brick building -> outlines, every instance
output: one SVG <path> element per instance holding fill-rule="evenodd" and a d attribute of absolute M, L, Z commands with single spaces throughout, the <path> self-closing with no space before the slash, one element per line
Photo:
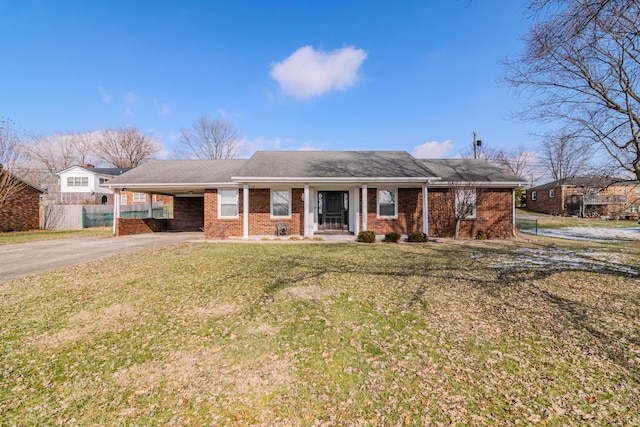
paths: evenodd
<path fill-rule="evenodd" d="M 39 228 L 40 222 L 40 197 L 45 191 L 38 187 L 0 170 L 0 196 L 4 199 L 0 204 L 0 232 L 15 231 L 25 231 Z"/>
<path fill-rule="evenodd" d="M 473 191 L 473 212 L 461 222 L 461 236 L 472 237 L 483 234 L 491 238 L 506 238 L 514 235 L 514 190 L 525 181 L 482 160 L 466 159 L 421 160 L 401 151 L 266 152 L 262 151 L 245 160 L 163 160 L 149 162 L 109 181 L 106 185 L 117 192 L 131 191 L 174 196 L 173 219 L 130 220 L 119 218 L 117 202 L 115 207 L 117 222 L 115 230 L 118 235 L 163 230 L 203 230 L 207 238 L 264 236 L 283 232 L 289 235 L 309 237 L 326 233 L 352 233 L 368 230 L 380 234 L 394 231 L 404 234 L 421 231 L 431 236 L 452 237 L 455 231 L 457 194 L 465 188 Z"/>
<path fill-rule="evenodd" d="M 614 219 L 638 219 L 640 212 L 640 183 L 636 181 L 598 177 L 573 177 L 552 181 L 527 190 L 527 208 L 532 211 L 555 215 L 589 217 L 608 217 Z"/>

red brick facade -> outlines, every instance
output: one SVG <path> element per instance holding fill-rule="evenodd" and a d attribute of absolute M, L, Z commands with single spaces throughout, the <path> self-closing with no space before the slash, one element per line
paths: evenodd
<path fill-rule="evenodd" d="M 121 236 L 151 233 L 165 231 L 167 230 L 167 219 L 157 219 L 149 218 L 145 219 L 123 218 L 119 218 L 116 222 L 116 236 Z"/>
<path fill-rule="evenodd" d="M 485 235 L 489 238 L 508 238 L 514 235 L 513 216 L 513 189 L 478 189 L 477 200 L 476 218 L 462 220 L 459 236 L 466 238 L 474 238 L 480 235 Z M 423 231 L 422 188 L 398 188 L 398 215 L 394 218 L 380 218 L 377 214 L 377 188 L 367 188 L 367 229 L 377 234 L 385 234 L 391 232 L 407 233 Z M 294 188 L 291 192 L 291 218 L 272 218 L 270 214 L 271 189 L 251 189 L 249 200 L 249 236 L 275 236 L 277 222 L 288 224 L 289 235 L 300 236 L 304 234 L 302 188 Z M 207 190 L 204 195 L 203 213 L 205 238 L 243 237 L 243 190 L 238 188 L 238 205 L 239 215 L 235 218 L 218 218 L 218 190 Z M 433 237 L 453 237 L 455 233 L 455 226 L 453 194 L 449 189 L 437 189 L 430 188 L 428 192 L 429 234 Z M 174 209 L 174 220 L 169 220 L 169 229 L 178 229 L 176 221 L 184 214 L 177 200 Z M 197 218 L 196 210 L 189 210 Z M 360 206 L 362 203 L 362 193 L 360 189 Z M 362 225 L 362 214 L 358 219 Z M 184 220 L 185 224 L 192 220 Z"/>
<path fill-rule="evenodd" d="M 11 231 L 23 231 L 39 229 L 40 223 L 40 199 L 41 191 L 23 183 L 19 182 L 15 192 L 12 189 L 12 194 L 0 209 L 0 231 L 4 232 Z"/>

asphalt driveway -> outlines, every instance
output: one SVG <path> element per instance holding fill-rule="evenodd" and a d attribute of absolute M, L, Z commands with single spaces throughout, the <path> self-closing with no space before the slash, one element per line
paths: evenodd
<path fill-rule="evenodd" d="M 180 232 L 176 233 L 155 233 L 118 237 L 96 238 L 76 238 L 40 241 L 27 243 L 0 245 L 0 282 L 6 281 L 33 274 L 45 272 L 54 269 L 96 260 L 122 253 L 163 246 L 186 241 L 202 239 L 204 234 L 200 232 Z"/>

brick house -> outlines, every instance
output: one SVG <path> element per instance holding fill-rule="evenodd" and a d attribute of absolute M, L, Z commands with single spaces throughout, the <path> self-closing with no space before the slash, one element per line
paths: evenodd
<path fill-rule="evenodd" d="M 0 187 L 5 189 L 2 196 L 6 196 L 6 200 L 0 204 L 0 232 L 15 231 L 24 231 L 38 229 L 40 224 L 40 197 L 45 191 L 38 187 L 0 170 Z M 6 188 L 10 188 L 7 192 Z"/>
<path fill-rule="evenodd" d="M 640 182 L 618 179 L 585 176 L 587 177 L 573 177 L 552 181 L 527 190 L 527 208 L 533 211 L 555 215 L 589 217 L 602 216 L 614 219 L 638 219 L 640 212 Z"/>
<path fill-rule="evenodd" d="M 356 234 L 360 231 L 369 230 L 379 234 L 395 231 L 404 234 L 421 231 L 431 236 L 452 237 L 455 231 L 456 194 L 462 186 L 473 188 L 474 212 L 461 223 L 461 236 L 470 238 L 484 232 L 489 238 L 506 238 L 514 235 L 515 217 L 515 189 L 525 181 L 482 160 L 468 159 L 420 160 L 402 151 L 338 151 L 316 152 L 259 151 L 247 160 L 161 160 L 149 162 L 109 181 L 105 185 L 117 192 L 132 191 L 174 196 L 173 218 L 136 220 L 120 218 L 118 203 L 114 207 L 116 222 L 114 232 L 118 235 L 165 230 L 203 230 L 206 238 L 265 236 L 283 232 L 289 235 L 310 237 L 328 233 L 343 233 Z"/>

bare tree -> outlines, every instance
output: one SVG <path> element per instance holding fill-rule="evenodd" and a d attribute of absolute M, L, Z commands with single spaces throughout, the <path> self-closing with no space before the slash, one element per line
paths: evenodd
<path fill-rule="evenodd" d="M 594 154 L 593 147 L 580 141 L 578 137 L 573 135 L 560 132 L 548 135 L 543 140 L 541 144 L 541 155 L 543 163 L 551 177 L 556 180 L 578 175 L 590 175 L 595 173 L 595 168 L 591 166 L 591 160 Z"/>
<path fill-rule="evenodd" d="M 134 168 L 145 162 L 154 158 L 162 150 L 162 144 L 158 139 L 150 135 L 142 133 L 139 129 L 130 126 L 125 128 L 113 129 L 109 129 L 102 131 L 97 139 L 94 152 L 96 158 L 108 164 L 118 168 Z"/>
<path fill-rule="evenodd" d="M 505 81 L 525 94 L 532 102 L 523 113 L 526 118 L 560 123 L 565 131 L 576 137 L 581 144 L 598 144 L 611 159 L 640 179 L 640 18 L 640 0 L 530 0 L 530 10 L 538 19 L 524 39 L 525 49 L 520 57 L 506 62 L 507 70 Z"/>
<path fill-rule="evenodd" d="M 0 117 L 0 208 L 4 206 L 25 184 L 15 175 L 18 168 L 24 160 L 23 136 L 12 121 L 4 117 Z"/>
<path fill-rule="evenodd" d="M 229 159 L 234 158 L 238 155 L 240 147 L 240 143 L 237 130 L 227 121 L 218 119 L 214 120 L 210 119 L 206 114 L 198 118 L 192 125 L 190 129 L 181 128 L 179 140 L 180 146 L 175 152 L 177 157 L 200 159 Z"/>
<path fill-rule="evenodd" d="M 463 182 L 457 182 L 450 185 L 449 189 L 453 203 L 453 207 L 455 222 L 456 220 L 454 238 L 458 240 L 460 233 L 460 226 L 462 221 L 469 218 L 475 218 L 479 192 L 476 186 L 471 183 Z"/>
<path fill-rule="evenodd" d="M 91 162 L 91 154 L 95 147 L 97 140 L 97 135 L 94 131 L 86 133 L 56 134 L 46 137 L 37 135 L 33 137 L 33 141 L 27 150 L 27 154 L 31 161 L 35 163 L 34 167 L 45 169 L 52 177 L 61 171 L 75 165 L 79 165 Z"/>

